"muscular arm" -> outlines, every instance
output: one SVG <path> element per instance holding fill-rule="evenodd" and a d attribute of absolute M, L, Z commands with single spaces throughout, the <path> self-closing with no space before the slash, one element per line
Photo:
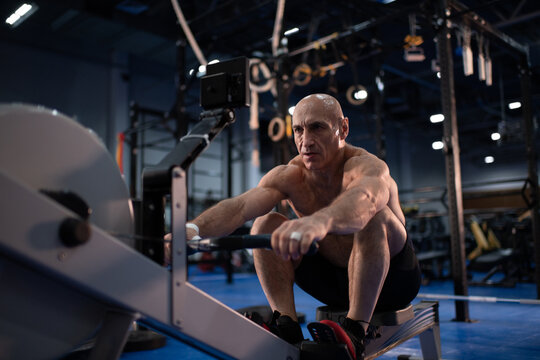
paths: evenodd
<path fill-rule="evenodd" d="M 280 201 L 286 198 L 286 194 L 282 190 L 282 185 L 288 181 L 287 179 L 290 175 L 290 170 L 285 166 L 280 166 L 275 168 L 263 177 L 258 186 L 236 197 L 224 200 L 204 212 L 191 222 L 196 224 L 199 228 L 201 237 L 225 236 L 231 233 L 247 221 L 267 213 Z M 194 235 L 193 230 L 188 230 L 188 237 L 190 238 Z"/>
<path fill-rule="evenodd" d="M 383 161 L 370 154 L 351 158 L 346 163 L 344 169 L 344 191 L 328 206 L 311 215 L 326 225 L 329 233 L 348 234 L 362 230 L 366 226 L 373 216 L 387 206 L 390 197 L 391 179 L 387 165 Z"/>
<path fill-rule="evenodd" d="M 328 233 L 349 234 L 362 230 L 366 226 L 376 213 L 382 210 L 388 203 L 390 196 L 390 190 L 392 182 L 387 165 L 381 160 L 370 154 L 350 158 L 344 165 L 343 189 L 340 195 L 329 205 L 317 211 L 310 215 L 283 223 L 272 235 L 272 245 L 275 251 L 286 259 L 290 256 L 294 259 L 307 252 L 311 243 L 323 239 Z M 290 236 L 293 231 L 301 233 L 303 238 L 300 243 L 291 240 Z"/>

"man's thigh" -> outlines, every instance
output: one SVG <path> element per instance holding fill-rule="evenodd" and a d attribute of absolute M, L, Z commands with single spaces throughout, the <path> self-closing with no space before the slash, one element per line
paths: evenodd
<path fill-rule="evenodd" d="M 338 266 L 332 263 L 320 253 L 313 256 L 305 256 L 295 271 L 295 281 L 299 287 L 318 300 L 327 305 L 344 308 L 349 307 L 348 276 L 347 268 Z M 389 271 L 376 306 L 376 311 L 384 311 L 400 309 L 407 305 L 415 298 L 420 286 L 421 277 L 419 268 L 410 239 L 404 247 L 391 261 Z"/>
<path fill-rule="evenodd" d="M 349 300 L 347 267 L 339 267 L 333 264 L 319 252 L 312 256 L 304 256 L 300 264 L 295 270 L 295 282 L 300 288 L 321 302 L 327 305 L 344 308 L 348 308 Z"/>
<path fill-rule="evenodd" d="M 354 238 L 354 234 L 346 235 L 342 235 L 328 234 L 323 240 L 319 241 L 319 248 L 318 253 L 320 254 L 332 264 L 338 267 L 347 268 L 349 259 L 351 252 L 353 244 Z"/>

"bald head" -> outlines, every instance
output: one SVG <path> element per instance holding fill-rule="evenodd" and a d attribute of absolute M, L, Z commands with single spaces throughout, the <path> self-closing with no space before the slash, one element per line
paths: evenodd
<path fill-rule="evenodd" d="M 348 134 L 348 118 L 344 117 L 339 102 L 332 96 L 325 94 L 314 94 L 306 97 L 299 101 L 294 111 L 292 121 L 292 127 L 294 135 L 294 139 L 299 155 L 306 169 L 317 170 L 331 168 L 337 159 L 341 159 L 346 145 L 346 138 Z"/>
<path fill-rule="evenodd" d="M 305 97 L 297 104 L 294 111 L 293 118 L 296 116 L 304 116 L 313 112 L 316 112 L 324 117 L 333 121 L 337 121 L 343 118 L 343 113 L 340 105 L 338 101 L 333 97 L 329 95 L 325 94 L 313 94 Z"/>

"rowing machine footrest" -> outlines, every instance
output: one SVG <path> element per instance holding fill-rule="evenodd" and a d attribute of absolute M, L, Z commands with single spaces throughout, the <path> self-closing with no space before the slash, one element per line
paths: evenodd
<path fill-rule="evenodd" d="M 390 326 L 399 325 L 415 317 L 414 316 L 413 306 L 410 303 L 407 307 L 394 311 L 378 312 L 374 313 L 370 322 L 373 326 Z M 331 307 L 332 306 L 319 306 L 316 311 L 316 320 L 319 321 L 326 319 L 328 319 L 339 323 L 339 320 L 345 317 L 348 311 L 347 309 Z"/>

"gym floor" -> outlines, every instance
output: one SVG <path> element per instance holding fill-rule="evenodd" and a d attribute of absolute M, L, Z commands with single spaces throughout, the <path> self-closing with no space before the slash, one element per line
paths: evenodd
<path fill-rule="evenodd" d="M 469 311 L 472 322 L 466 323 L 453 321 L 455 314 L 455 301 L 441 300 L 439 309 L 441 341 L 443 359 L 488 359 L 492 360 L 503 359 L 540 359 L 540 305 L 530 305 L 507 303 L 469 302 Z M 235 274 L 233 284 L 226 284 L 225 275 L 218 269 L 213 272 L 203 274 L 194 269 L 189 281 L 232 308 L 237 309 L 249 306 L 266 305 L 266 300 L 255 274 Z M 168 339 L 166 347 L 155 350 L 127 353 L 122 354 L 121 360 L 147 360 L 188 359 L 193 360 L 212 359 L 213 357 L 173 339 Z M 518 283 L 515 288 L 469 287 L 469 295 L 535 299 L 537 294 L 535 284 Z M 308 322 L 315 321 L 315 308 L 321 304 L 299 289 L 295 288 L 297 310 L 306 314 L 306 323 L 302 326 L 305 338 L 310 338 L 306 326 Z M 378 359 L 396 359 L 400 355 L 408 355 L 421 358 L 420 343 L 417 336 L 383 355 Z M 453 281 L 433 281 L 421 288 L 420 293 L 453 294 Z"/>

